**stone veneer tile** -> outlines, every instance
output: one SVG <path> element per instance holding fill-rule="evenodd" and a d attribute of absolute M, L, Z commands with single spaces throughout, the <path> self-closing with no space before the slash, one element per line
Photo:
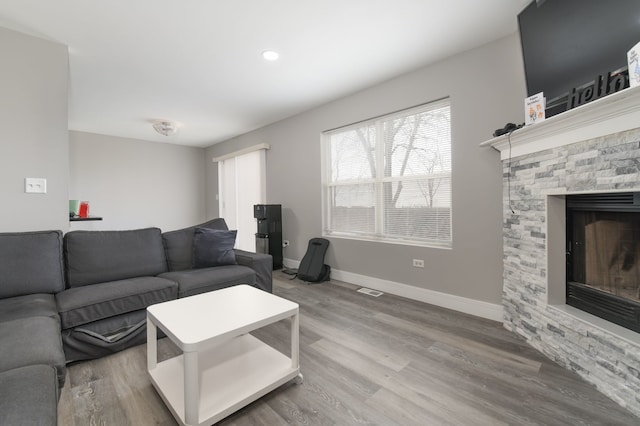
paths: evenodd
<path fill-rule="evenodd" d="M 505 328 L 524 337 L 536 349 L 565 367 L 575 372 L 593 384 L 601 391 L 640 417 L 640 347 L 605 331 L 591 327 L 559 310 L 547 307 L 547 286 L 546 195 L 550 194 L 623 189 L 640 190 L 640 129 L 633 130 L 522 156 L 503 161 L 503 211 L 504 281 L 503 292 L 504 324 Z M 511 193 L 506 192 L 510 185 Z"/>

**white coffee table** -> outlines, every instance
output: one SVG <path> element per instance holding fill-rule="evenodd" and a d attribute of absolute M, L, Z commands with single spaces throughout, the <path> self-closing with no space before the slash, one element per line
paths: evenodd
<path fill-rule="evenodd" d="M 228 288 L 149 306 L 147 310 L 147 352 L 148 370 L 153 384 L 179 423 L 183 425 L 211 425 L 294 378 L 302 382 L 299 366 L 299 327 L 298 304 L 247 285 L 240 285 Z M 291 358 L 247 333 L 287 318 L 291 319 Z M 157 326 L 183 351 L 182 355 L 157 363 Z"/>

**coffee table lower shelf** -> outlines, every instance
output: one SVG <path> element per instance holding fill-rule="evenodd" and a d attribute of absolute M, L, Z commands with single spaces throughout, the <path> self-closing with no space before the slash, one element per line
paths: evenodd
<path fill-rule="evenodd" d="M 222 419 L 296 377 L 301 380 L 299 367 L 294 368 L 291 359 L 248 333 L 234 338 L 230 341 L 199 353 L 198 360 L 200 383 L 199 419 L 198 425 L 210 425 Z M 149 371 L 153 384 L 176 418 L 185 426 L 184 357 L 180 355 L 157 364 L 156 368 Z"/>

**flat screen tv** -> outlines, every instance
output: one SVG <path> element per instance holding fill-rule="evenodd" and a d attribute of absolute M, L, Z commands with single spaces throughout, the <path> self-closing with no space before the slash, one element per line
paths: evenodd
<path fill-rule="evenodd" d="M 640 0 L 537 0 L 531 2 L 518 16 L 528 96 L 543 92 L 547 101 L 547 117 L 557 114 L 586 101 L 592 100 L 628 86 L 627 65 L 627 53 L 640 39 Z M 583 89 L 596 85 L 590 97 L 576 98 L 575 88 Z M 611 90 L 603 90 L 608 82 L 598 82 L 599 77 L 615 78 L 616 72 L 620 73 L 615 81 L 611 82 Z M 608 77 L 608 73 L 612 73 L 615 77 Z"/>

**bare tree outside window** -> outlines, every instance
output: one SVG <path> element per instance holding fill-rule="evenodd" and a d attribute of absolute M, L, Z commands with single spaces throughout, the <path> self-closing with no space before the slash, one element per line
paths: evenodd
<path fill-rule="evenodd" d="M 325 234 L 327 235 L 451 246 L 451 161 L 450 108 L 447 100 L 383 117 L 325 133 L 323 139 L 328 158 L 325 188 Z"/>

